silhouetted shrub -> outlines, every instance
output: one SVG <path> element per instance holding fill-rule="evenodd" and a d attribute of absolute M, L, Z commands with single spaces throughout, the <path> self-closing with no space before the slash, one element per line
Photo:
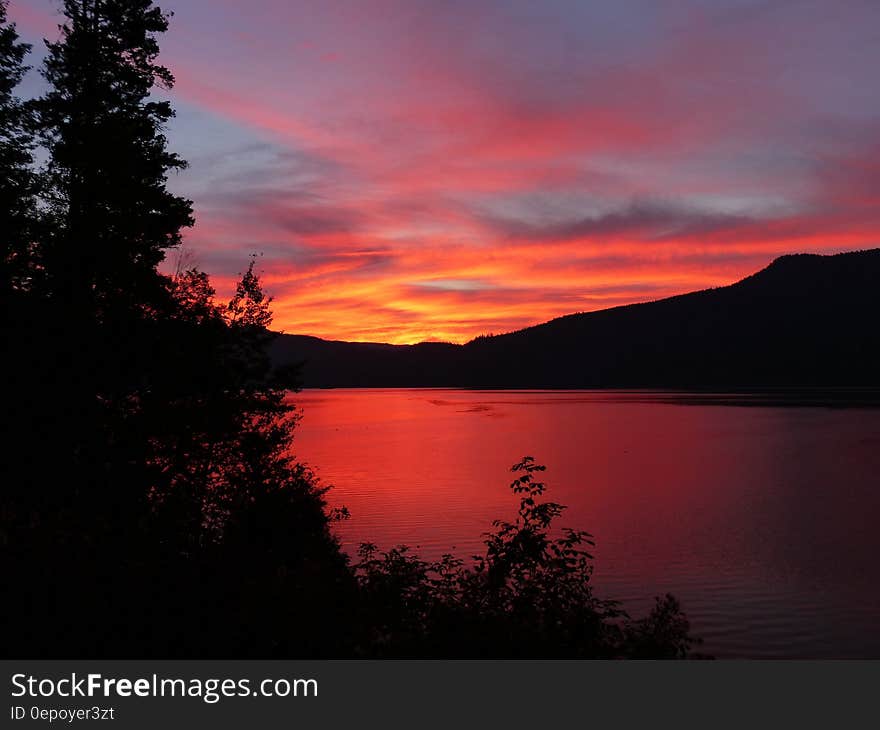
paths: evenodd
<path fill-rule="evenodd" d="M 369 637 L 363 653 L 390 656 L 580 657 L 585 658 L 686 658 L 696 640 L 690 636 L 690 626 L 673 596 L 662 598 L 647 617 L 633 621 L 616 601 L 597 598 L 591 585 L 593 540 L 587 532 L 569 529 L 555 530 L 554 523 L 565 507 L 541 499 L 547 486 L 535 477 L 546 468 L 527 456 L 511 469 L 518 475 L 510 487 L 519 498 L 519 509 L 514 522 L 496 520 L 485 539 L 485 554 L 474 556 L 473 566 L 466 567 L 463 561 L 447 554 L 438 561 L 423 561 L 403 546 L 382 553 L 370 542 L 360 546 L 357 573 Z"/>

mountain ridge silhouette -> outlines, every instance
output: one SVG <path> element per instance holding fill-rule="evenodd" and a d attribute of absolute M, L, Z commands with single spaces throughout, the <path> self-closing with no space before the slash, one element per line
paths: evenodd
<path fill-rule="evenodd" d="M 648 388 L 710 389 L 714 388 L 869 387 L 880 385 L 880 248 L 828 255 L 790 254 L 779 257 L 764 268 L 732 284 L 652 301 L 563 316 L 506 334 L 479 337 L 465 344 L 427 342 L 411 345 L 333 341 L 302 335 L 279 334 L 271 344 L 272 361 L 281 366 L 301 361 L 304 387 Z"/>

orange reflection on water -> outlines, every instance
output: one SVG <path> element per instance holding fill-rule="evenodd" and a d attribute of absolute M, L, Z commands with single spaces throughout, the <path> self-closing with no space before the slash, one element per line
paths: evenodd
<path fill-rule="evenodd" d="M 644 609 L 653 596 L 670 590 L 681 598 L 712 653 L 736 656 L 880 656 L 880 572 L 879 493 L 875 479 L 880 470 L 880 411 L 766 407 L 694 406 L 667 394 L 566 392 L 486 392 L 443 390 L 331 390 L 297 394 L 304 416 L 297 439 L 297 451 L 333 488 L 329 501 L 349 508 L 353 517 L 339 529 L 347 550 L 364 540 L 386 548 L 402 542 L 433 558 L 448 550 L 466 558 L 481 549 L 481 536 L 496 518 L 512 518 L 517 502 L 508 489 L 510 465 L 528 453 L 547 465 L 548 498 L 569 505 L 561 524 L 591 531 L 597 540 L 595 581 L 603 593 L 626 601 L 633 609 Z"/>

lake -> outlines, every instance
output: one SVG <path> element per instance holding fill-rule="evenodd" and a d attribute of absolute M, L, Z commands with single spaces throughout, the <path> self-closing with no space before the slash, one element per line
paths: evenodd
<path fill-rule="evenodd" d="M 880 409 L 773 406 L 746 396 L 696 396 L 670 393 L 570 391 L 350 390 L 308 390 L 294 396 L 304 415 L 297 431 L 296 452 L 332 488 L 329 503 L 348 507 L 352 515 L 337 531 L 350 554 L 360 541 L 373 541 L 383 549 L 403 542 L 427 558 L 450 552 L 466 558 L 481 549 L 481 537 L 495 518 L 513 518 L 518 502 L 509 489 L 511 465 L 527 454 L 546 465 L 547 498 L 569 506 L 559 524 L 589 530 L 597 541 L 595 583 L 599 596 L 620 599 L 633 614 L 646 611 L 655 595 L 671 592 L 680 599 L 696 633 L 705 639 L 701 650 L 720 657 L 791 658 L 880 657 Z"/>

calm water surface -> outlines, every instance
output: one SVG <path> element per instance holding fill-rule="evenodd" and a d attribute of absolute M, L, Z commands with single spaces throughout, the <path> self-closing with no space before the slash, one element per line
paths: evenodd
<path fill-rule="evenodd" d="M 496 517 L 513 517 L 517 504 L 509 488 L 509 466 L 527 453 L 547 465 L 548 498 L 569 505 L 561 524 L 591 530 L 597 542 L 595 583 L 601 595 L 621 599 L 632 612 L 644 611 L 654 596 L 668 591 L 680 598 L 705 651 L 721 657 L 880 657 L 880 410 L 716 405 L 712 398 L 695 405 L 692 397 L 634 392 L 399 390 L 308 390 L 294 397 L 304 412 L 297 439 L 297 455 L 313 467 L 325 483 L 333 484 L 330 503 L 349 507 L 353 517 L 338 529 L 347 550 L 368 539 L 386 548 L 401 543 L 417 546 L 425 558 L 451 551 L 465 558 L 481 548 L 481 535 Z"/>

